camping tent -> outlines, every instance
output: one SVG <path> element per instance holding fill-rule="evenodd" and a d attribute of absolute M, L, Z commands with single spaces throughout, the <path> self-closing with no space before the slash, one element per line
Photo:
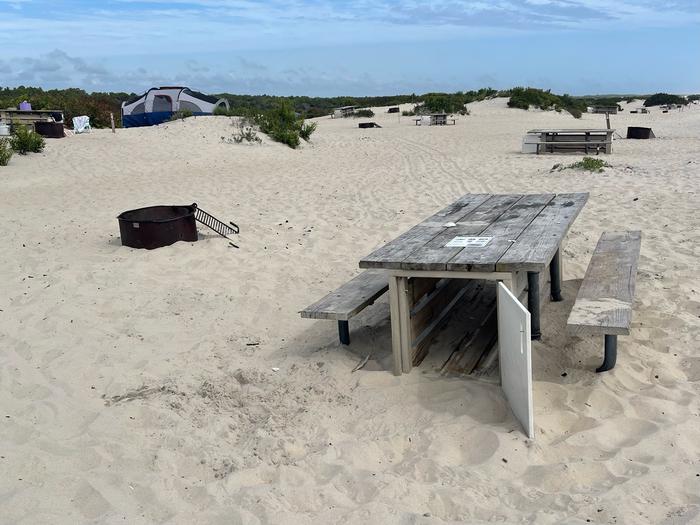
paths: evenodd
<path fill-rule="evenodd" d="M 228 109 L 229 105 L 227 99 L 219 99 L 193 91 L 185 87 L 162 87 L 151 89 L 142 95 L 123 102 L 121 107 L 123 128 L 132 127 L 157 125 L 169 119 L 177 111 L 188 111 L 195 115 L 209 115 L 213 113 L 215 108 L 221 106 Z"/>

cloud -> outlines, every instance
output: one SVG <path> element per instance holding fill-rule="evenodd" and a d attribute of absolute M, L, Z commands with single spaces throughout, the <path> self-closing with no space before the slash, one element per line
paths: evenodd
<path fill-rule="evenodd" d="M 238 62 L 241 67 L 245 70 L 252 71 L 266 71 L 267 67 L 263 65 L 253 61 L 247 59 L 242 57 L 238 57 Z"/>
<path fill-rule="evenodd" d="M 82 58 L 71 56 L 61 50 L 56 49 L 37 57 L 23 57 L 12 61 L 13 67 L 6 65 L 3 71 L 3 62 L 0 62 L 0 71 L 6 73 L 4 80 L 9 84 L 25 84 L 35 82 L 45 87 L 58 87 L 68 84 L 84 86 L 105 85 L 118 80 L 118 76 L 109 71 L 101 65 L 88 62 Z"/>
<path fill-rule="evenodd" d="M 0 83 L 9 85 L 37 83 L 45 87 L 76 86 L 99 90 L 144 90 L 154 85 L 180 83 L 202 90 L 309 94 L 389 92 L 440 89 L 469 89 L 473 82 L 497 79 L 508 84 L 527 80 L 518 69 L 533 53 L 525 55 L 523 49 L 543 49 L 542 45 L 526 47 L 523 43 L 552 35 L 555 46 L 547 44 L 548 60 L 536 66 L 551 76 L 557 76 L 557 54 L 571 42 L 585 38 L 613 38 L 622 31 L 640 33 L 656 28 L 682 29 L 689 34 L 700 24 L 699 0 L 670 0 L 662 4 L 651 0 L 191 0 L 0 0 Z M 676 53 L 690 60 L 700 49 L 690 40 Z M 693 80 L 691 73 L 680 68 L 677 77 Z M 495 57 L 500 60 L 498 66 L 487 62 Z M 672 45 L 662 41 L 660 47 L 668 49 Z M 599 63 L 585 68 L 594 71 Z M 556 40 L 564 31 L 567 38 Z M 461 71 L 453 81 L 453 71 Z M 28 47 L 34 56 L 26 57 Z"/>
<path fill-rule="evenodd" d="M 196 72 L 206 72 L 211 71 L 209 67 L 200 63 L 199 61 L 195 60 L 186 60 L 185 64 L 189 71 Z M 141 68 L 144 73 L 146 71 Z"/>

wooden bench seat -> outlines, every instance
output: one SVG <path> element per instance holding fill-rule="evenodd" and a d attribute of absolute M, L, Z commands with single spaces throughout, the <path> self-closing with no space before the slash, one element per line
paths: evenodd
<path fill-rule="evenodd" d="M 589 150 L 594 150 L 597 154 L 601 151 L 607 153 L 611 152 L 612 141 L 602 140 L 576 141 L 571 141 L 563 140 L 561 141 L 542 141 L 535 143 L 537 146 L 537 154 L 542 153 L 542 149 L 546 154 L 549 149 L 551 153 L 566 151 L 583 151 L 588 154 Z"/>
<path fill-rule="evenodd" d="M 345 345 L 350 344 L 349 331 L 349 320 L 371 304 L 388 290 L 388 280 L 385 272 L 380 270 L 366 270 L 317 302 L 311 305 L 300 312 L 302 318 L 338 320 L 338 325 L 340 342 Z"/>
<path fill-rule="evenodd" d="M 600 372 L 610 370 L 615 366 L 617 349 L 617 335 L 629 335 L 632 314 L 637 268 L 641 242 L 641 231 L 623 231 L 619 232 L 604 232 L 598 241 L 568 320 L 567 327 L 570 335 L 605 335 L 605 352 L 604 363 L 595 371 Z"/>

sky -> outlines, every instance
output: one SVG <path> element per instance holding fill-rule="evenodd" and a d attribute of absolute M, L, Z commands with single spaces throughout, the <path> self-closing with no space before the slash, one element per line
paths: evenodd
<path fill-rule="evenodd" d="M 652 92 L 700 93 L 700 0 L 385 0 L 0 0 L 0 86 L 80 87 L 88 91 L 122 91 L 139 93 L 157 85 L 186 85 L 201 92 L 325 96 L 346 95 L 388 95 L 523 86 L 533 86 L 573 95 Z"/>

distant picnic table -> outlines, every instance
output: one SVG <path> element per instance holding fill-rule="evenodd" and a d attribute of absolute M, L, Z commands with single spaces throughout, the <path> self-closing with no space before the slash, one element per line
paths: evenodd
<path fill-rule="evenodd" d="M 440 125 L 448 125 L 448 122 L 451 122 L 453 126 L 457 123 L 455 118 L 448 118 L 448 115 L 445 113 L 436 113 L 434 114 L 426 115 L 413 119 L 416 126 L 425 125 L 435 126 Z"/>
<path fill-rule="evenodd" d="M 528 309 L 530 313 L 532 338 L 540 338 L 539 301 L 540 273 L 550 270 L 552 300 L 561 300 L 560 247 L 571 225 L 587 202 L 588 193 L 560 194 L 467 194 L 361 260 L 359 267 L 386 270 L 389 285 L 394 373 L 408 373 L 425 350 L 423 343 L 439 324 L 440 320 L 465 292 L 463 280 L 479 280 L 502 281 L 516 298 L 528 288 Z"/>
<path fill-rule="evenodd" d="M 539 135 L 539 140 L 537 143 L 537 153 L 550 153 L 580 151 L 586 153 L 593 152 L 597 153 L 601 151 L 608 154 L 612 153 L 612 140 L 615 129 L 603 129 L 534 129 L 527 132 L 528 135 Z"/>

